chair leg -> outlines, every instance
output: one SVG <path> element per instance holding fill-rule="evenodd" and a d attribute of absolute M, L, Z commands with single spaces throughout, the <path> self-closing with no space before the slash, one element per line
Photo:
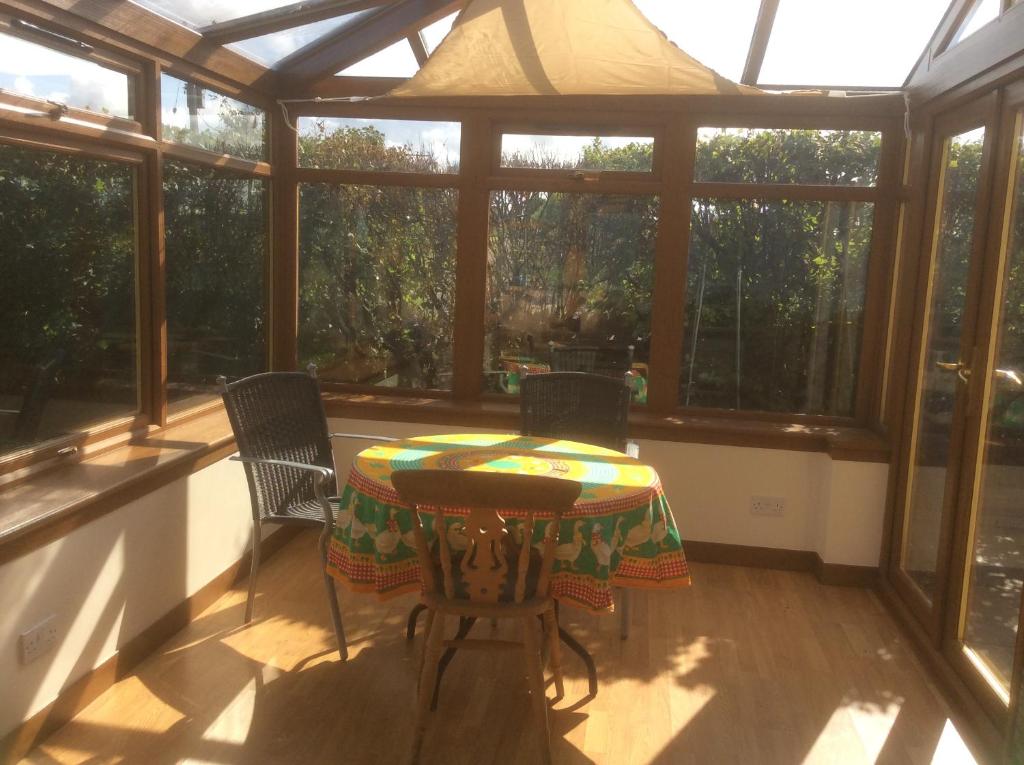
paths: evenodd
<path fill-rule="evenodd" d="M 261 525 L 259 520 L 254 519 L 253 524 L 251 562 L 246 606 L 244 620 L 244 624 L 249 624 L 252 620 L 254 613 L 257 575 L 260 562 L 261 534 Z"/>
<path fill-rule="evenodd" d="M 545 695 L 541 654 L 541 647 L 537 632 L 538 626 L 534 618 L 530 617 L 522 620 L 523 628 L 523 635 L 524 657 L 531 698 L 531 704 L 537 727 L 542 737 L 541 744 L 541 761 L 546 765 L 551 764 L 550 737 L 548 725 L 547 699 Z"/>
<path fill-rule="evenodd" d="M 322 570 L 327 594 L 331 617 L 341 660 L 345 661 L 348 657 L 347 645 L 334 580 L 326 570 L 327 562 L 327 547 L 329 543 L 329 534 L 326 527 L 321 535 L 319 544 L 320 548 Z"/>
<path fill-rule="evenodd" d="M 419 682 L 422 677 L 427 654 L 428 642 L 429 637 L 434 622 L 435 616 L 434 612 L 421 604 L 422 608 L 427 609 L 427 615 L 425 623 L 425 629 L 423 646 L 420 652 L 420 659 L 417 678 Z"/>
<path fill-rule="evenodd" d="M 543 614 L 543 622 L 548 648 L 550 669 L 553 673 L 557 699 L 562 699 L 564 695 L 564 685 L 562 672 L 560 642 L 557 621 L 553 607 Z"/>
<path fill-rule="evenodd" d="M 628 589 L 623 588 L 619 589 L 620 597 L 621 614 L 620 621 L 620 637 L 623 641 L 629 637 L 630 621 L 630 594 Z"/>
<path fill-rule="evenodd" d="M 408 616 L 406 632 L 406 639 L 410 641 L 414 639 L 416 626 L 419 615 L 427 609 L 426 605 L 419 603 L 412 608 Z"/>
<path fill-rule="evenodd" d="M 436 614 L 431 613 L 428 623 L 422 673 L 420 678 L 417 696 L 417 704 L 410 762 L 414 765 L 418 763 L 426 730 L 440 658 L 442 653 L 446 619 L 444 614 Z"/>

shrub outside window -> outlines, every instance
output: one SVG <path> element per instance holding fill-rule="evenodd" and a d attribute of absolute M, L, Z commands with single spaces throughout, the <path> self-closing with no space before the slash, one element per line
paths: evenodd
<path fill-rule="evenodd" d="M 266 137 L 266 114 L 262 109 L 234 99 L 197 84 L 162 73 L 161 78 L 161 98 L 164 139 L 193 146 L 213 152 L 256 161 L 265 160 L 267 156 Z"/>

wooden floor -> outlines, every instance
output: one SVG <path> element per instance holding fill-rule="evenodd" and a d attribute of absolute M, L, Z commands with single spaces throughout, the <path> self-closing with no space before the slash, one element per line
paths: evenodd
<path fill-rule="evenodd" d="M 878 599 L 866 590 L 821 586 L 808 574 L 697 564 L 689 590 L 636 594 L 630 639 L 619 641 L 616 617 L 598 617 L 563 608 L 562 621 L 597 659 L 601 686 L 596 698 L 588 698 L 582 664 L 566 652 L 566 698 L 555 705 L 551 719 L 556 763 L 659 763 L 712 765 L 770 763 L 931 763 L 949 714 Z M 403 628 L 411 597 L 380 604 L 371 595 L 342 594 L 352 658 L 337 662 L 312 535 L 301 535 L 264 565 L 255 624 L 241 629 L 244 590 L 231 591 L 156 654 L 28 756 L 25 763 L 343 763 L 347 765 L 403 762 L 411 736 L 416 648 L 404 640 Z M 513 656 L 468 652 L 452 662 L 424 751 L 427 763 L 536 763 L 523 673 Z"/>

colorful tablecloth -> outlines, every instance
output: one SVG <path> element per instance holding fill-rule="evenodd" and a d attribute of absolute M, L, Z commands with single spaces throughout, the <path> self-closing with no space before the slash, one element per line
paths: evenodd
<path fill-rule="evenodd" d="M 420 572 L 414 544 L 412 510 L 400 502 L 389 478 L 395 470 L 412 469 L 477 470 L 560 477 L 580 481 L 584 488 L 573 510 L 562 517 L 551 585 L 554 598 L 593 611 L 614 610 L 611 587 L 670 588 L 689 585 L 689 571 L 676 525 L 655 469 L 619 452 L 578 442 L 502 434 L 458 434 L 420 437 L 376 445 L 357 454 L 338 504 L 338 522 L 329 549 L 328 572 L 351 589 L 374 592 L 383 598 L 420 590 Z M 454 550 L 466 544 L 459 509 L 446 510 L 447 536 Z M 537 516 L 532 544 L 540 545 L 547 523 Z M 424 512 L 423 524 L 429 540 L 434 540 L 433 516 Z M 505 517 L 513 537 L 521 523 L 511 511 Z"/>

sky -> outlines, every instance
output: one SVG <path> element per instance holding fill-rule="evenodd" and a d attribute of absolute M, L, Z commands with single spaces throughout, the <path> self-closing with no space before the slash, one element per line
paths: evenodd
<path fill-rule="evenodd" d="M 949 0 L 787 0 L 781 0 L 762 69 L 761 83 L 830 86 L 854 85 L 901 86 L 940 18 Z M 736 81 L 741 77 L 760 0 L 634 0 L 637 7 L 679 47 L 723 76 Z M 127 114 L 127 88 L 124 76 L 15 38 L 0 35 L 0 88 L 116 114 Z M 139 0 L 141 4 L 193 28 L 289 4 L 295 0 Z M 236 51 L 270 65 L 360 14 L 349 15 L 234 44 Z M 418 67 L 409 45 L 403 40 L 341 72 L 351 76 L 411 76 Z M 422 30 L 428 51 L 433 51 L 451 27 L 455 14 Z M 453 135 L 430 133 L 435 150 L 450 157 Z M 989 8 L 997 0 L 983 0 L 983 7 L 970 22 L 970 32 L 980 28 L 990 16 Z M 398 129 L 390 140 L 401 141 L 405 132 Z"/>

